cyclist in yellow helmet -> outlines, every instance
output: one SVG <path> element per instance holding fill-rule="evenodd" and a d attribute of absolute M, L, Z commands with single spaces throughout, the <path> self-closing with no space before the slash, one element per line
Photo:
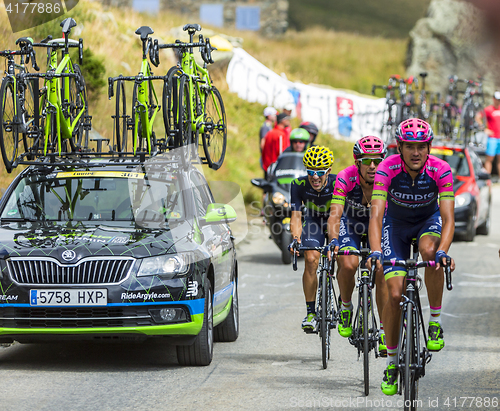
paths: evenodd
<path fill-rule="evenodd" d="M 293 180 L 291 184 L 291 229 L 293 240 L 289 247 L 291 253 L 293 253 L 296 245 L 300 244 L 306 247 L 323 247 L 325 243 L 327 224 L 336 176 L 330 173 L 334 159 L 333 154 L 327 147 L 315 146 L 309 148 L 304 155 L 303 162 L 307 170 L 307 175 Z M 303 289 L 308 313 L 302 322 L 302 329 L 307 333 L 315 332 L 317 325 L 317 318 L 315 310 L 316 293 L 318 286 L 316 272 L 321 252 L 314 250 L 305 250 L 304 254 L 305 260 L 305 269 L 303 275 Z M 302 213 L 304 213 L 304 222 L 302 225 Z"/>

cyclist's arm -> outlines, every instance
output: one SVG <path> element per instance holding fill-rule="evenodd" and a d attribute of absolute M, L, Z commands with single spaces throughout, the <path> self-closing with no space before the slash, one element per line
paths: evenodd
<path fill-rule="evenodd" d="M 454 216 L 454 201 L 446 200 L 440 200 L 440 212 L 442 220 L 441 240 L 438 249 L 444 251 L 448 255 L 449 248 L 452 242 L 454 234 L 455 223 Z M 451 269 L 454 270 L 455 266 L 454 260 L 452 258 L 451 265 Z"/>
<path fill-rule="evenodd" d="M 301 242 L 302 224 L 302 212 L 300 211 L 292 211 L 291 218 L 290 227 L 293 239 L 298 239 L 296 240 L 300 243 Z"/>
<path fill-rule="evenodd" d="M 383 219 L 386 206 L 386 200 L 380 199 L 374 199 L 372 196 L 372 202 L 371 211 L 368 234 L 371 251 L 373 252 L 375 251 L 382 252 L 381 243 Z M 371 268 L 371 259 L 367 263 L 368 268 Z M 377 262 L 377 266 L 379 266 L 379 262 Z"/>
<path fill-rule="evenodd" d="M 336 203 L 332 202 L 330 209 L 329 217 L 327 223 L 328 236 L 329 242 L 336 237 L 338 240 L 340 222 L 344 207 L 344 204 Z"/>

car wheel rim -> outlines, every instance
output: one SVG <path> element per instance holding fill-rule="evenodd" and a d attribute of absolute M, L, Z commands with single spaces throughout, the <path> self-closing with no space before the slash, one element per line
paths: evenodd
<path fill-rule="evenodd" d="M 238 323 L 238 305 L 237 286 L 237 282 L 235 279 L 233 287 L 233 317 L 235 326 L 235 330 L 238 331 L 239 324 Z"/>

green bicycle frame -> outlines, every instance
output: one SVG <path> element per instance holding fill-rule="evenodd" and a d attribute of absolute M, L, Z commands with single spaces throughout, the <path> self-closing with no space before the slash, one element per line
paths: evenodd
<path fill-rule="evenodd" d="M 213 93 L 211 80 L 207 69 L 202 67 L 196 62 L 193 53 L 184 53 L 181 61 L 182 69 L 189 77 L 188 83 L 190 99 L 191 129 L 194 133 L 198 129 L 201 134 L 205 132 L 204 118 L 205 110 L 205 101 L 202 97 L 208 93 L 212 96 L 213 100 L 218 116 L 222 117 L 222 115 L 218 102 Z M 195 86 L 198 97 L 200 96 L 199 102 L 196 101 Z M 200 111 L 196 110 L 197 104 L 198 102 L 200 106 Z"/>
<path fill-rule="evenodd" d="M 146 57 L 142 61 L 140 75 L 146 77 L 138 83 L 137 92 L 137 99 L 134 120 L 134 132 L 133 153 L 136 154 L 139 134 L 139 119 L 142 125 L 141 132 L 141 137 L 146 139 L 148 152 L 151 155 L 151 138 L 153 130 L 153 126 L 155 118 L 161 107 L 158 103 L 158 99 L 154 88 L 151 84 L 151 89 L 154 99 L 154 103 L 155 107 L 150 119 L 148 114 L 151 103 L 149 100 L 149 90 L 150 84 L 147 78 L 152 76 L 151 70 Z"/>
<path fill-rule="evenodd" d="M 61 146 L 62 138 L 69 139 L 71 138 L 76 125 L 85 111 L 85 99 L 82 92 L 79 92 L 83 104 L 82 108 L 73 121 L 69 115 L 65 117 L 63 112 L 62 101 L 70 101 L 70 77 L 55 77 L 46 81 L 46 86 L 47 94 L 45 103 L 40 102 L 46 106 L 47 110 L 46 120 L 44 134 L 45 138 L 44 149 L 44 154 L 46 156 L 51 124 L 51 116 L 56 115 L 56 127 L 59 155 L 61 155 Z M 59 65 L 57 59 L 57 50 L 51 50 L 50 61 L 50 67 L 57 67 L 53 74 L 63 74 L 74 73 L 73 64 L 69 55 L 65 53 Z M 64 82 L 64 95 L 62 95 L 61 81 Z M 45 107 L 41 106 L 41 110 Z"/>

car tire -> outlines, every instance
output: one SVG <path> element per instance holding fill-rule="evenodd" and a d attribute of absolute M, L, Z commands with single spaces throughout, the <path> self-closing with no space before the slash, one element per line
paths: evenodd
<path fill-rule="evenodd" d="M 212 291 L 208 277 L 205 281 L 205 298 L 203 324 L 200 332 L 192 345 L 176 347 L 178 361 L 180 365 L 189 366 L 206 366 L 210 364 L 212 360 L 213 354 L 214 333 L 213 326 L 213 310 Z"/>
<path fill-rule="evenodd" d="M 291 264 L 292 260 L 292 255 L 288 249 L 288 246 L 293 240 L 292 234 L 287 230 L 283 227 L 282 226 L 281 241 L 281 246 L 280 246 L 282 254 L 282 260 L 283 264 Z"/>
<path fill-rule="evenodd" d="M 472 207 L 470 215 L 467 221 L 467 227 L 463 237 L 464 241 L 469 242 L 475 241 L 474 240 L 474 238 L 476 234 L 475 219 L 475 214 L 476 212 L 475 207 Z"/>
<path fill-rule="evenodd" d="M 489 235 L 491 223 L 491 201 L 488 206 L 488 211 L 486 219 L 481 225 L 477 227 L 476 233 L 480 235 Z"/>
<path fill-rule="evenodd" d="M 237 288 L 237 280 L 235 277 L 233 284 L 233 290 L 231 306 L 227 318 L 219 325 L 215 328 L 214 332 L 215 341 L 220 342 L 235 342 L 239 335 L 239 304 Z"/>

